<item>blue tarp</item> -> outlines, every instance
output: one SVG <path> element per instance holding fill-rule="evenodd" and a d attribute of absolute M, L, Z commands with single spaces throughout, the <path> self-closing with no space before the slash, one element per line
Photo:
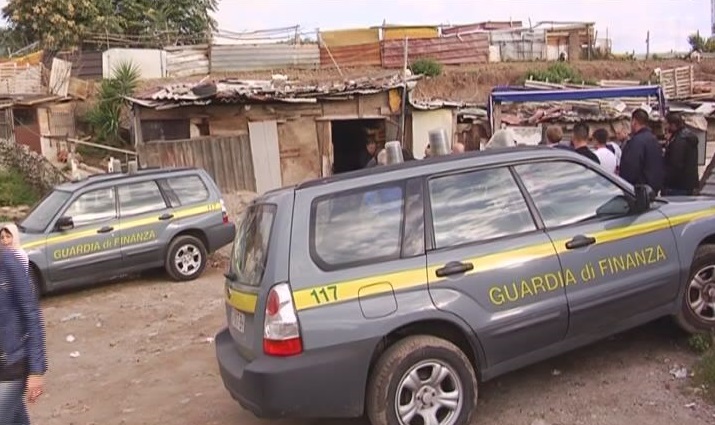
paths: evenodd
<path fill-rule="evenodd" d="M 658 101 L 660 113 L 664 115 L 665 109 L 665 98 L 661 86 L 655 85 L 614 88 L 575 89 L 569 90 L 509 90 L 509 87 L 497 87 L 493 89 L 489 97 L 488 110 L 489 122 L 494 126 L 492 113 L 494 105 L 505 102 L 542 102 L 565 101 L 630 97 L 655 97 Z"/>

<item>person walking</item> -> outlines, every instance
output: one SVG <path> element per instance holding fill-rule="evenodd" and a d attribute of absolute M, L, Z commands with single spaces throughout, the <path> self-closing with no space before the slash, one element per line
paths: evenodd
<path fill-rule="evenodd" d="M 602 167 L 611 173 L 616 173 L 617 167 L 617 158 L 614 151 L 608 144 L 608 139 L 609 135 L 607 130 L 603 129 L 597 129 L 593 134 L 593 138 L 596 143 L 595 155 L 597 156 Z"/>
<path fill-rule="evenodd" d="M 656 137 L 648 126 L 649 117 L 647 112 L 642 109 L 637 109 L 632 114 L 631 124 L 632 136 L 623 147 L 619 172 L 620 176 L 633 185 L 647 184 L 657 193 L 663 189 L 664 167 L 662 149 Z"/>
<path fill-rule="evenodd" d="M 45 332 L 38 299 L 33 292 L 25 263 L 20 253 L 11 247 L 0 246 L 0 322 L 3 330 L 0 334 L 0 425 L 30 425 L 26 402 L 34 403 L 43 393 L 44 381 L 43 377 L 47 369 L 45 346 Z"/>
<path fill-rule="evenodd" d="M 0 246 L 12 249 L 20 256 L 20 258 L 27 269 L 29 274 L 29 258 L 26 252 L 21 246 L 19 228 L 13 223 L 7 223 L 0 226 Z"/>
<path fill-rule="evenodd" d="M 693 195 L 699 183 L 698 172 L 698 137 L 687 129 L 682 115 L 671 112 L 666 116 L 666 120 L 670 137 L 665 149 L 665 178 L 663 192 L 664 196 Z"/>
<path fill-rule="evenodd" d="M 572 144 L 575 152 L 585 157 L 590 159 L 600 165 L 600 161 L 597 155 L 589 148 L 588 143 L 590 129 L 586 123 L 580 122 L 575 124 L 573 130 L 573 137 Z"/>

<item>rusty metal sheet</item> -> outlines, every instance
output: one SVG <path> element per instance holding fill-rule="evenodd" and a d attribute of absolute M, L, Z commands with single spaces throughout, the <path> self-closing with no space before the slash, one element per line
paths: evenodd
<path fill-rule="evenodd" d="M 448 36 L 460 34 L 464 34 L 481 31 L 489 31 L 502 30 L 514 28 L 521 28 L 523 25 L 521 21 L 488 21 L 486 22 L 481 22 L 477 23 L 442 27 L 442 36 Z"/>
<path fill-rule="evenodd" d="M 464 64 L 487 63 L 489 58 L 489 36 L 485 33 L 463 35 L 458 37 L 443 37 L 408 41 L 408 62 L 411 63 L 418 59 L 432 59 L 446 65 L 459 65 Z M 404 52 L 404 40 L 383 40 L 381 49 L 382 63 L 383 68 L 399 68 L 403 66 Z"/>
<path fill-rule="evenodd" d="M 319 32 L 321 44 L 325 45 L 332 49 L 338 47 L 360 45 L 375 43 L 379 43 L 379 29 L 375 28 L 367 28 L 363 29 L 350 29 L 330 31 L 323 31 Z"/>
<path fill-rule="evenodd" d="M 377 67 L 381 66 L 381 54 L 379 41 L 374 43 L 337 47 L 321 46 L 320 51 L 320 61 L 321 67 L 329 68 L 335 66 L 335 62 L 340 67 L 373 66 Z"/>

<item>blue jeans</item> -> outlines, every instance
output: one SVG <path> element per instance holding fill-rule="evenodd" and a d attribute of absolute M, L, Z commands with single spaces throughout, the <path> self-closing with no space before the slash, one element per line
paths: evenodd
<path fill-rule="evenodd" d="M 15 381 L 4 381 L 0 382 L 0 425 L 30 425 L 30 421 L 28 415 L 25 403 L 25 380 L 17 380 Z"/>

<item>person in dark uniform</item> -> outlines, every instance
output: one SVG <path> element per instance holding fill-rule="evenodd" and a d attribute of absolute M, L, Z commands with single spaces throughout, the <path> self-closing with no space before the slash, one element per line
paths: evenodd
<path fill-rule="evenodd" d="M 2 246 L 0 250 L 0 323 L 2 327 L 0 334 L 0 425 L 30 425 L 25 402 L 26 397 L 29 402 L 35 402 L 43 392 L 43 377 L 47 369 L 45 350 L 45 333 L 37 296 L 33 292 L 28 270 L 20 254 L 14 249 Z"/>
<path fill-rule="evenodd" d="M 631 137 L 623 147 L 619 172 L 620 176 L 633 185 L 647 184 L 657 193 L 663 188 L 664 174 L 664 163 L 662 149 L 656 137 L 648 126 L 649 119 L 648 112 L 642 109 L 637 109 L 632 113 L 631 126 Z"/>
<path fill-rule="evenodd" d="M 586 123 L 580 122 L 575 125 L 573 131 L 572 145 L 575 152 L 594 161 L 595 163 L 600 164 L 598 156 L 590 149 L 588 145 L 590 130 L 589 126 Z"/>
<path fill-rule="evenodd" d="M 670 112 L 665 118 L 668 126 L 669 140 L 665 150 L 664 158 L 665 162 L 665 177 L 663 195 L 668 196 L 686 196 L 693 195 L 699 183 L 698 168 L 698 137 L 686 128 L 682 115 Z"/>

